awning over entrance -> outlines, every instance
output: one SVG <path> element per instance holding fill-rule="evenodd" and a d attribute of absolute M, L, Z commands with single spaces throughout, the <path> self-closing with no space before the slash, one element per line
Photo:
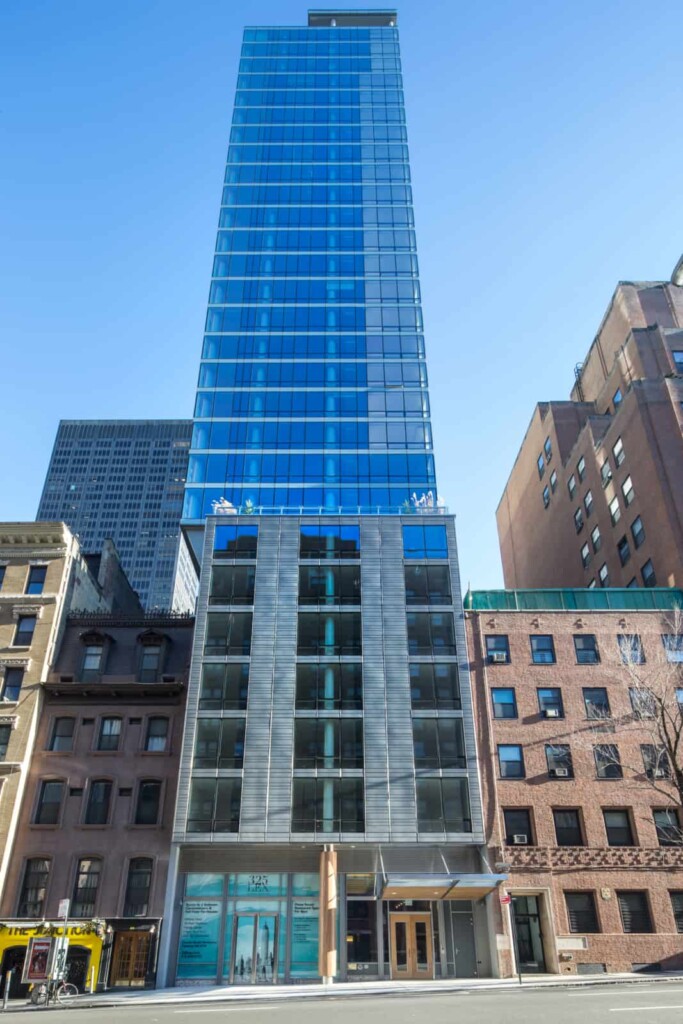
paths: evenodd
<path fill-rule="evenodd" d="M 464 900 L 480 900 L 508 878 L 505 874 L 480 874 L 388 874 L 384 876 L 384 883 L 381 895 L 381 899 Z"/>

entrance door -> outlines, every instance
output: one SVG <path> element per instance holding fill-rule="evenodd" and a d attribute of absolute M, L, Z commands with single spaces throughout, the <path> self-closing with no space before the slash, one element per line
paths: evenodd
<path fill-rule="evenodd" d="M 144 987 L 148 967 L 151 937 L 149 932 L 145 931 L 118 932 L 115 937 L 112 967 L 110 981 L 110 986 L 129 987 Z"/>
<path fill-rule="evenodd" d="M 278 914 L 236 914 L 235 919 L 233 955 L 232 961 L 231 982 L 235 984 L 264 984 L 273 983 L 277 978 Z"/>
<path fill-rule="evenodd" d="M 390 922 L 391 967 L 392 979 L 430 979 L 434 977 L 432 942 L 432 926 L 430 914 L 393 914 L 389 916 Z"/>
<path fill-rule="evenodd" d="M 546 969 L 543 947 L 542 934 L 540 923 L 539 901 L 537 896 L 512 896 L 512 903 L 518 960 L 520 972 L 525 973 L 544 973 Z"/>

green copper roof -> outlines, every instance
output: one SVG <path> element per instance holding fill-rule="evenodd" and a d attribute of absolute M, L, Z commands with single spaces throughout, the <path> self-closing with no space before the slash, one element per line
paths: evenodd
<path fill-rule="evenodd" d="M 639 611 L 670 610 L 676 607 L 683 608 L 683 590 L 679 588 L 612 588 L 598 589 L 560 588 L 562 589 L 498 590 L 467 591 L 464 601 L 465 610 L 530 611 L 546 610 L 551 611 L 583 610 L 598 611 Z"/>

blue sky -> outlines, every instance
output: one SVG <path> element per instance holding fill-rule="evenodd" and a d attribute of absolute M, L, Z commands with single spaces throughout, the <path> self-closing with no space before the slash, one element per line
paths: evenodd
<path fill-rule="evenodd" d="M 680 1 L 666 0 L 647 6 L 633 0 L 459 3 L 442 0 L 404 0 L 399 17 L 440 490 L 457 516 L 464 583 L 480 587 L 502 585 L 494 512 L 536 400 L 568 397 L 574 366 L 586 353 L 618 279 L 666 279 L 683 248 L 681 177 L 683 159 Z M 0 520 L 31 520 L 34 516 L 59 418 L 191 416 L 240 43 L 242 24 L 306 24 L 306 4 L 282 0 L 243 5 L 219 0 L 120 0 L 5 0 L 0 7 L 0 442 Z"/>

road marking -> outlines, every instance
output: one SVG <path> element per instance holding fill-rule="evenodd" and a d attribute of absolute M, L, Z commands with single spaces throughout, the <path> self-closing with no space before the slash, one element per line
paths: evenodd
<path fill-rule="evenodd" d="M 679 1005 L 649 1006 L 642 1006 L 622 1008 L 624 1007 L 616 1008 L 610 1008 L 610 1012 L 632 1012 L 655 1011 L 679 1010 L 683 1009 L 683 1004 L 677 1004 Z"/>
<path fill-rule="evenodd" d="M 600 987 L 588 985 L 580 992 L 568 993 L 568 998 L 585 998 L 586 995 L 601 995 L 613 997 L 626 997 L 631 998 L 637 995 L 652 995 L 658 986 L 647 986 L 642 983 L 625 983 L 625 990 L 619 991 L 612 991 L 617 986 L 604 983 Z M 677 987 L 670 987 L 667 983 L 666 994 L 676 994 L 683 993 L 683 988 Z M 641 986 L 646 991 L 640 991 Z M 599 989 L 604 987 L 604 992 Z"/>
<path fill-rule="evenodd" d="M 232 1012 L 242 1012 L 252 1010 L 264 1011 L 264 1003 L 257 1006 L 253 1006 L 227 1007 L 223 1005 L 219 1007 L 203 1008 L 198 1008 L 175 1010 L 173 1014 L 188 1014 L 192 1013 L 199 1014 L 203 1013 Z M 274 1008 L 269 1005 L 268 1010 Z"/>

